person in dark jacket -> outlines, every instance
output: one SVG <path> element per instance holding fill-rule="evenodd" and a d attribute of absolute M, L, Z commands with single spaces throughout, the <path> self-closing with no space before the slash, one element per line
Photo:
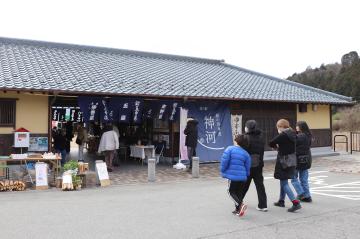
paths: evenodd
<path fill-rule="evenodd" d="M 279 135 L 275 137 L 269 142 L 269 146 L 275 149 L 278 151 L 274 175 L 275 179 L 280 179 L 280 194 L 279 201 L 273 204 L 276 206 L 281 207 L 285 207 L 285 196 L 287 195 L 292 202 L 293 203 L 292 207 L 288 209 L 288 212 L 294 212 L 300 209 L 301 207 L 300 201 L 296 199 L 293 192 L 288 183 L 288 179 L 295 178 L 296 166 L 283 168 L 280 162 L 280 159 L 285 156 L 289 157 L 294 156 L 295 158 L 296 133 L 291 129 L 288 121 L 284 119 L 280 119 L 276 124 Z"/>
<path fill-rule="evenodd" d="M 243 202 L 243 187 L 244 187 L 248 177 L 250 174 L 251 160 L 250 156 L 243 148 L 247 146 L 248 142 L 246 136 L 242 135 L 237 135 L 235 138 L 236 145 L 228 147 L 224 152 L 222 156 L 221 161 L 220 170 L 223 178 L 229 179 L 229 187 L 228 191 L 230 195 L 235 202 L 235 209 L 232 213 L 238 215 L 243 216 L 247 207 Z"/>
<path fill-rule="evenodd" d="M 292 183 L 298 195 L 297 197 L 300 201 L 307 202 L 312 202 L 312 199 L 310 193 L 308 179 L 308 171 L 311 167 L 312 159 L 311 151 L 310 147 L 311 147 L 312 136 L 309 128 L 306 122 L 302 121 L 298 121 L 296 126 L 297 136 L 296 148 L 297 164 L 297 168 L 296 177 L 292 179 Z"/>
<path fill-rule="evenodd" d="M 66 140 L 67 138 L 66 145 L 66 151 L 68 155 L 70 153 L 71 145 L 70 147 L 71 143 L 71 142 L 74 136 L 73 131 L 73 126 L 71 121 L 68 121 L 65 126 L 66 130 Z"/>
<path fill-rule="evenodd" d="M 67 156 L 66 147 L 67 140 L 66 137 L 66 132 L 63 128 L 60 132 L 54 135 L 54 147 L 57 154 L 58 152 L 61 156 L 61 164 L 62 166 L 65 164 L 66 160 L 66 154 Z"/>
<path fill-rule="evenodd" d="M 263 168 L 264 164 L 263 160 L 264 154 L 264 149 L 265 143 L 261 130 L 257 128 L 257 124 L 255 120 L 250 120 L 245 123 L 245 134 L 248 140 L 248 146 L 244 147 L 244 148 L 249 154 L 251 158 L 251 167 L 250 174 L 244 187 L 243 195 L 245 196 L 253 179 L 256 187 L 258 198 L 258 205 L 257 210 L 267 212 L 267 197 L 264 185 Z"/>
<path fill-rule="evenodd" d="M 186 134 L 185 145 L 187 148 L 188 157 L 190 164 L 189 169 L 193 168 L 192 167 L 192 157 L 195 156 L 196 149 L 198 136 L 198 131 L 197 124 L 198 126 L 198 121 L 192 118 L 188 118 L 187 124 L 185 129 L 184 132 L 185 136 Z"/>

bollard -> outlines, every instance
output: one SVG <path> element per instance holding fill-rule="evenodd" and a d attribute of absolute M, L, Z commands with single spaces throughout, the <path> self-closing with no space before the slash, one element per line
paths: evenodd
<path fill-rule="evenodd" d="M 152 158 L 148 159 L 148 181 L 151 182 L 155 182 L 155 167 L 156 159 Z"/>
<path fill-rule="evenodd" d="M 192 177 L 195 178 L 199 178 L 199 157 L 193 157 L 192 160 Z"/>

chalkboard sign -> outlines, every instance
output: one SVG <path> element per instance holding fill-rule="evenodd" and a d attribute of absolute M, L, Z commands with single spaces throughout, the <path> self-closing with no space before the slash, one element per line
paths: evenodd
<path fill-rule="evenodd" d="M 97 160 L 96 163 L 96 170 L 99 181 L 101 186 L 106 186 L 110 185 L 110 181 L 107 169 L 106 163 L 100 160 Z"/>

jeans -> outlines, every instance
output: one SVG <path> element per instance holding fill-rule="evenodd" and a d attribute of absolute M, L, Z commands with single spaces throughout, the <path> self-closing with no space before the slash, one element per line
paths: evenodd
<path fill-rule="evenodd" d="M 296 176 L 295 178 L 291 180 L 291 182 L 296 191 L 298 195 L 301 195 L 305 197 L 306 198 L 311 197 L 310 195 L 308 179 L 308 171 L 307 169 L 305 170 L 299 170 L 296 172 Z"/>
<path fill-rule="evenodd" d="M 234 201 L 235 203 L 235 207 L 238 208 L 242 204 L 244 196 L 243 191 L 244 191 L 243 189 L 245 185 L 245 182 L 239 181 L 233 181 L 229 180 L 229 187 L 228 192 L 231 197 Z"/>
<path fill-rule="evenodd" d="M 192 168 L 192 158 L 194 154 L 195 149 L 196 148 L 192 147 L 187 146 L 188 159 L 189 159 L 190 164 L 189 168 Z"/>
<path fill-rule="evenodd" d="M 267 196 L 265 191 L 263 173 L 263 168 L 261 167 L 255 167 L 250 169 L 250 175 L 244 186 L 243 191 L 244 198 L 250 186 L 252 180 L 254 180 L 258 197 L 258 207 L 261 208 L 267 208 Z"/>
<path fill-rule="evenodd" d="M 284 179 L 286 180 L 280 180 L 280 200 L 285 200 L 285 196 L 287 195 L 290 200 L 291 201 L 295 200 L 295 197 L 293 192 L 288 183 L 288 179 Z"/>
<path fill-rule="evenodd" d="M 56 149 L 56 153 L 59 153 L 61 156 L 61 166 L 63 166 L 66 162 L 66 158 L 67 154 L 66 149 Z"/>
<path fill-rule="evenodd" d="M 79 161 L 84 161 L 83 150 L 84 152 L 84 144 L 80 144 L 82 145 L 79 145 L 78 160 Z"/>

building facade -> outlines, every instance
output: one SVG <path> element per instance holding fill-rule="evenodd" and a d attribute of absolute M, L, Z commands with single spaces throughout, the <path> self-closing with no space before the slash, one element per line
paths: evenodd
<path fill-rule="evenodd" d="M 231 115 L 240 115 L 242 128 L 247 119 L 255 119 L 264 133 L 267 141 L 276 134 L 275 124 L 278 119 L 287 118 L 294 127 L 296 121 L 303 120 L 308 123 L 314 134 L 314 147 L 332 146 L 331 105 L 353 105 L 351 98 L 255 72 L 228 64 L 222 61 L 188 57 L 95 47 L 14 39 L 0 38 L 0 155 L 8 155 L 12 150 L 13 130 L 22 127 L 28 129 L 34 137 L 48 137 L 50 142 L 52 123 L 52 113 L 54 106 L 77 107 L 78 97 L 84 96 L 110 99 L 116 97 L 141 99 L 149 102 L 169 100 L 185 104 L 189 102 L 221 102 L 227 104 Z M 162 124 L 163 128 L 150 127 L 150 131 L 157 130 L 167 138 L 169 145 L 165 153 L 170 157 L 177 157 L 179 153 L 179 123 L 175 121 L 166 123 L 155 123 L 155 125 Z"/>

